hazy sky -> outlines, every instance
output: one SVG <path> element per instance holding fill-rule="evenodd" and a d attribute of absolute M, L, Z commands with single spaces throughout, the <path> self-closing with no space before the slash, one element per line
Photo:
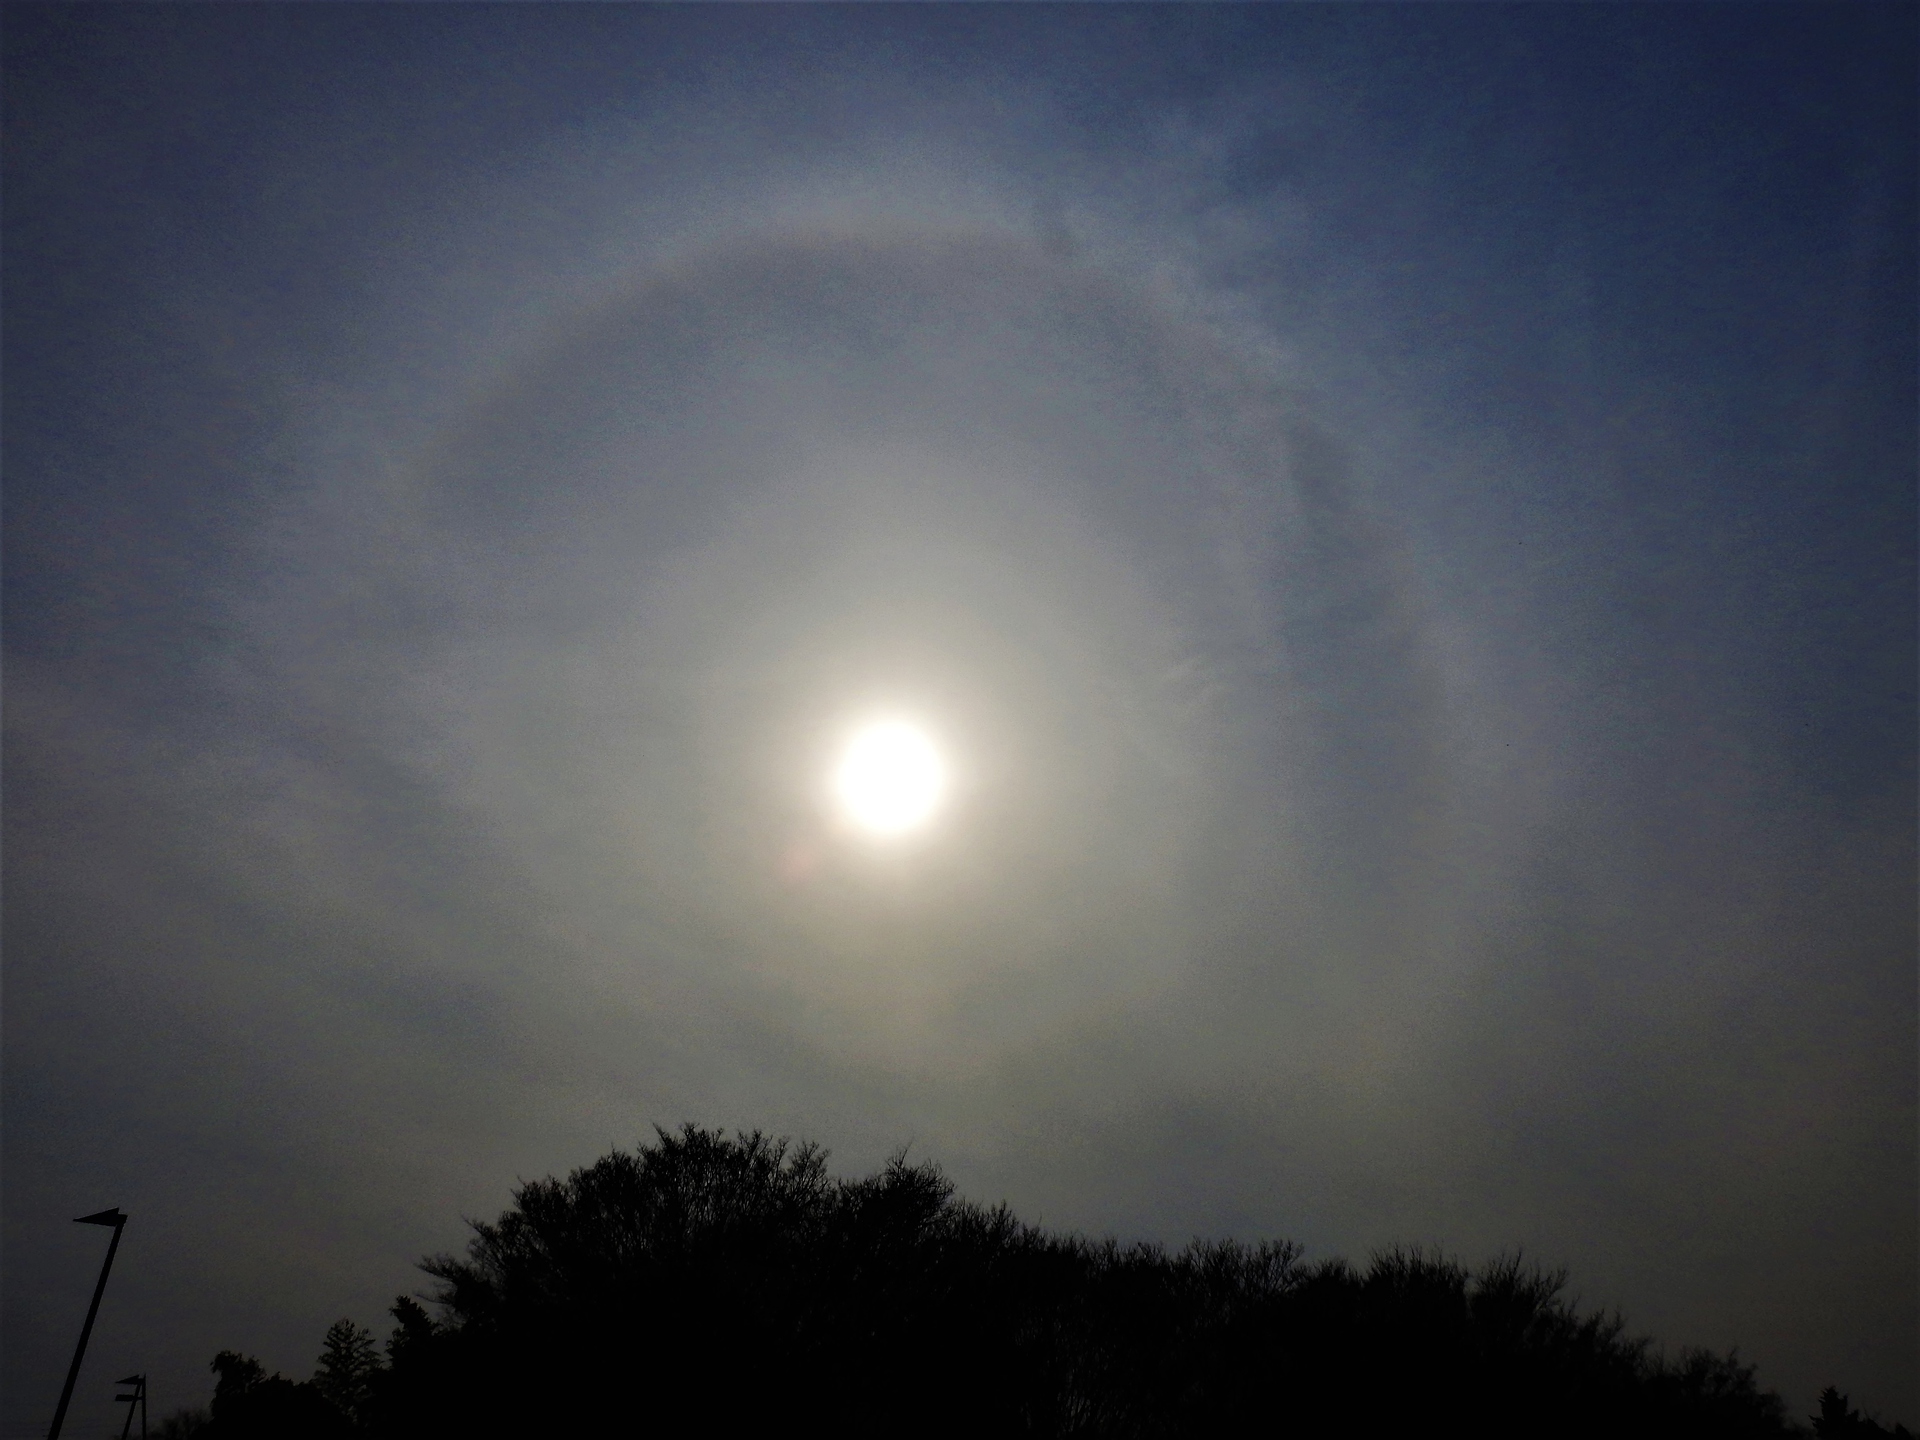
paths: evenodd
<path fill-rule="evenodd" d="M 1473 1262 L 1521 1246 L 1668 1343 L 1736 1347 L 1804 1413 L 1821 1385 L 1916 1421 L 1915 9 L 1911 7 L 13 7 L 5 12 L 5 1432 L 45 1429 L 106 1234 L 68 1219 L 116 1203 L 132 1214 L 68 1432 L 103 1432 L 115 1375 L 148 1370 L 157 1411 L 205 1400 L 219 1347 L 305 1376 L 333 1318 L 370 1323 L 514 1186 L 685 1120 L 805 1136 L 859 1173 L 902 1144 L 1030 1220 L 1128 1237 L 1292 1236 L 1317 1256 L 1432 1241 Z M 947 757 L 952 793 L 928 829 L 890 845 L 844 833 L 823 790 L 847 727 L 877 712 L 913 716 Z"/>

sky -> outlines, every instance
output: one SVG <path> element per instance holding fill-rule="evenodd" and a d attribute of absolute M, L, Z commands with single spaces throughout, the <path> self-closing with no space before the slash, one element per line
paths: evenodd
<path fill-rule="evenodd" d="M 7 7 L 4 19 L 4 1434 L 45 1433 L 106 1237 L 69 1219 L 116 1204 L 131 1215 L 66 1433 L 105 1433 L 115 1375 L 149 1372 L 155 1415 L 206 1400 L 218 1348 L 305 1376 L 333 1319 L 371 1324 L 514 1189 L 687 1121 L 818 1140 L 853 1175 L 902 1147 L 1032 1222 L 1120 1238 L 1291 1237 L 1317 1258 L 1423 1242 L 1473 1263 L 1520 1248 L 1669 1346 L 1734 1347 L 1804 1415 L 1828 1383 L 1889 1420 L 1920 1418 L 1916 1149 L 1915 8 L 1727 6 Z M 839 746 L 874 716 L 910 721 L 946 767 L 944 801 L 920 830 L 890 839 L 850 831 L 830 792 Z"/>

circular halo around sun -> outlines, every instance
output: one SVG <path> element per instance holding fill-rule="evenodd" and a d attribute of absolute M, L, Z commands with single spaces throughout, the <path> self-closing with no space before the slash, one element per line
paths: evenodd
<path fill-rule="evenodd" d="M 881 838 L 901 836 L 925 827 L 936 815 L 946 796 L 948 785 L 947 765 L 930 736 L 920 727 L 905 720 L 887 719 L 867 722 L 854 730 L 843 745 L 831 776 L 831 795 L 844 818 L 860 831 Z"/>

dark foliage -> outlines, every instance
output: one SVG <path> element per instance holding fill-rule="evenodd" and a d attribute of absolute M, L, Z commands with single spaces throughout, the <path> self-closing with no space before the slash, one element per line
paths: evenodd
<path fill-rule="evenodd" d="M 181 1408 L 171 1413 L 156 1423 L 151 1432 L 153 1440 L 188 1440 L 205 1435 L 211 1422 L 211 1413 L 205 1409 L 191 1408 Z"/>
<path fill-rule="evenodd" d="M 1565 1298 L 1565 1276 L 1506 1258 L 1476 1272 L 1417 1249 L 1385 1252 L 1362 1270 L 1339 1260 L 1307 1266 L 1292 1244 L 1195 1243 L 1181 1252 L 1056 1236 L 958 1199 L 937 1168 L 896 1159 L 867 1179 L 835 1181 L 816 1147 L 688 1128 L 568 1175 L 527 1184 L 499 1220 L 476 1224 L 466 1256 L 429 1259 L 438 1316 L 402 1297 L 384 1367 L 346 1321 L 330 1331 L 318 1389 L 232 1368 L 250 1364 L 227 1352 L 211 1436 L 583 1436 L 813 1433 L 937 1436 L 1523 1436 L 1747 1437 L 1797 1434 L 1780 1403 L 1734 1358 L 1693 1351 L 1665 1358 L 1610 1315 L 1583 1313 Z M 254 1404 L 279 1406 L 271 1428 L 247 1429 Z"/>
<path fill-rule="evenodd" d="M 256 1359 L 224 1350 L 210 1364 L 218 1378 L 211 1409 L 211 1423 L 194 1433 L 208 1440 L 251 1440 L 272 1435 L 277 1440 L 342 1440 L 353 1433 L 346 1419 L 309 1383 L 297 1383 L 277 1374 L 269 1376 Z"/>
<path fill-rule="evenodd" d="M 364 1426 L 369 1418 L 373 1393 L 382 1369 L 377 1345 L 371 1332 L 344 1317 L 330 1327 L 324 1339 L 321 1357 L 312 1384 L 339 1414 L 357 1426 Z"/>
<path fill-rule="evenodd" d="M 1820 1396 L 1820 1414 L 1812 1418 L 1813 1432 L 1823 1440 L 1869 1440 L 1873 1437 L 1889 1437 L 1893 1440 L 1914 1440 L 1913 1433 L 1902 1424 L 1896 1424 L 1891 1430 L 1851 1408 L 1848 1397 L 1830 1385 Z"/>

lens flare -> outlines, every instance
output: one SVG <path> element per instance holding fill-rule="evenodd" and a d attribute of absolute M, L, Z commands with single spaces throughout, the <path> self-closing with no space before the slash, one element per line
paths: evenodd
<path fill-rule="evenodd" d="M 937 812 L 947 792 L 947 770 L 941 755 L 928 734 L 917 726 L 901 720 L 882 720 L 863 725 L 850 736 L 834 769 L 831 785 L 833 796 L 844 816 L 858 829 L 882 838 L 903 835 L 926 826 Z"/>

